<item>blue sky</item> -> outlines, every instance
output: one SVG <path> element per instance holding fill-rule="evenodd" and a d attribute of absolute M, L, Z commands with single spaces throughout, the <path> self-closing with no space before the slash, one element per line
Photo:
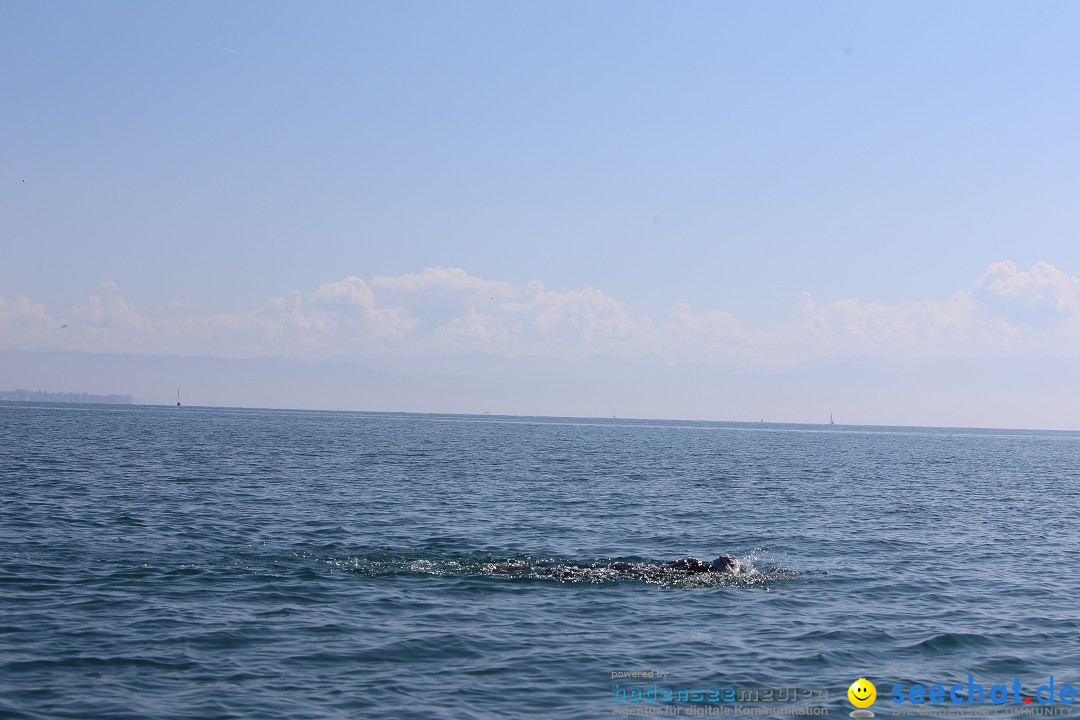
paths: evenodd
<path fill-rule="evenodd" d="M 662 355 L 668 363 L 790 367 L 820 358 L 979 356 L 1061 357 L 1079 346 L 1080 186 L 1078 5 L 1071 3 L 319 3 L 8 3 L 0 5 L 1 156 L 0 199 L 0 348 L 364 360 L 388 354 L 427 355 L 474 349 L 509 356 Z"/>

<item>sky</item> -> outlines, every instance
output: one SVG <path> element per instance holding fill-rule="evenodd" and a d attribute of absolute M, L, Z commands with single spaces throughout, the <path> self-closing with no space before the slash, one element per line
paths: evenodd
<path fill-rule="evenodd" d="M 794 380 L 817 367 L 881 366 L 945 398 L 960 366 L 995 368 L 981 398 L 996 411 L 942 421 L 1006 425 L 1020 408 L 1072 394 L 1071 361 L 1080 359 L 1080 117 L 1079 6 L 1074 3 L 393 2 L 284 2 L 92 3 L 4 0 L 0 8 L 0 322 L 0 351 L 337 363 L 433 376 L 463 352 L 517 361 L 517 381 L 528 385 L 538 357 L 565 363 L 582 383 L 599 363 L 636 364 L 641 378 L 785 375 L 773 394 L 761 383 L 758 397 L 779 419 L 819 418 L 826 407 L 784 403 Z M 0 386 L 46 381 L 55 390 L 80 391 L 69 372 L 44 377 L 22 357 L 3 366 Z M 434 384 L 408 410 L 464 410 Z M 897 412 L 851 400 L 847 416 L 887 423 Z M 668 401 L 640 409 L 678 418 L 705 412 L 694 405 Z M 1058 406 L 1037 423 L 1080 428 L 1080 415 Z M 558 383 L 541 404 L 523 399 L 514 408 L 559 413 Z M 1032 374 L 1040 375 L 1039 395 L 1017 400 Z M 579 410 L 567 388 L 565 412 Z"/>

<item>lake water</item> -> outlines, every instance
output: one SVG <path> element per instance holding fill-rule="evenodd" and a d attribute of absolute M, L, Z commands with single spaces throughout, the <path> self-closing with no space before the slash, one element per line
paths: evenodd
<path fill-rule="evenodd" d="M 876 717 L 961 709 L 984 714 L 1071 711 L 1067 686 L 1080 686 L 1080 433 L 387 414 L 0 403 L 0 718 L 588 718 L 643 714 L 694 717 L 746 715 L 848 717 L 848 685 L 863 676 L 877 686 Z M 709 560 L 722 552 L 736 555 L 744 566 L 738 574 L 627 576 L 605 568 L 614 561 L 659 568 L 687 554 Z M 944 686 L 944 702 L 912 704 L 914 684 Z M 1053 703 L 1039 701 L 1052 676 Z M 975 684 L 985 688 L 984 704 L 974 704 Z"/>

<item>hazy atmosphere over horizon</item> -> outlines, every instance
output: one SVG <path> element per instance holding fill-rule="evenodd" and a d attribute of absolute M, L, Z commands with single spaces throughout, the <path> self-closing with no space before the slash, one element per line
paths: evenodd
<path fill-rule="evenodd" d="M 0 58 L 9 71 L 0 76 L 0 387 L 133 394 L 139 402 L 172 402 L 179 384 L 191 404 L 639 417 L 858 423 L 1080 428 L 1080 202 L 1079 4 L 1071 3 L 535 3 L 95 3 L 11 1 L 0 4 Z"/>

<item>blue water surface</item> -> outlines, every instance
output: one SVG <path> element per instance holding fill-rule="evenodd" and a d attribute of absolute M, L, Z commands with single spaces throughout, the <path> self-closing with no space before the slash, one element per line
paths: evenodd
<path fill-rule="evenodd" d="M 1080 433 L 860 427 L 0 403 L 0 718 L 592 718 L 646 711 L 700 717 L 757 709 L 768 718 L 812 714 L 848 717 L 847 685 L 862 676 L 877 684 L 876 717 L 897 716 L 912 704 L 893 702 L 892 686 L 964 683 L 1023 685 L 1009 712 L 1071 707 L 1024 702 L 1050 681 L 1080 688 Z M 743 572 L 651 581 L 601 571 L 614 561 L 657 566 L 688 554 L 708 560 L 725 551 L 742 560 Z M 726 689 L 757 702 L 709 699 L 708 692 Z M 664 688 L 706 697 L 662 700 Z M 531 572 L 552 567 L 585 568 L 578 574 Z"/>

